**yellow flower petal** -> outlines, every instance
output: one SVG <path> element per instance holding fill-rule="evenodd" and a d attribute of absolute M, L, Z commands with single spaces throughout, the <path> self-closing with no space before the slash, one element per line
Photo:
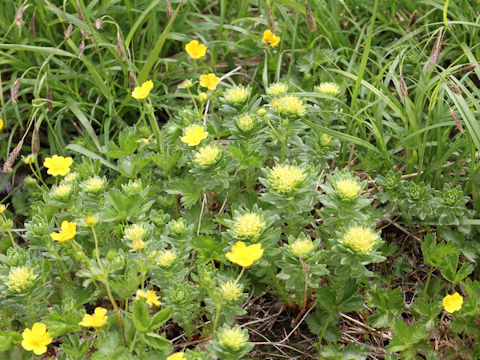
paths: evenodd
<path fill-rule="evenodd" d="M 204 56 L 205 56 L 207 48 L 205 45 L 196 40 L 193 40 L 186 44 L 185 49 L 189 56 L 193 58 L 194 59 L 198 59 Z"/>
<path fill-rule="evenodd" d="M 150 92 L 153 88 L 153 81 L 149 80 L 145 82 L 139 87 L 135 87 L 135 88 L 132 92 L 131 96 L 136 99 L 138 100 L 147 98 Z"/>
<path fill-rule="evenodd" d="M 276 46 L 280 41 L 280 36 L 276 36 L 270 29 L 264 31 L 262 41 L 263 39 L 264 44 L 268 45 L 272 47 Z"/>

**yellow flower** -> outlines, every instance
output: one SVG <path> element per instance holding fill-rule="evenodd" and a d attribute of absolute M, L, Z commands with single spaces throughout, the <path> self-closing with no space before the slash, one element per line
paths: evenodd
<path fill-rule="evenodd" d="M 54 232 L 50 234 L 51 238 L 56 241 L 64 242 L 68 240 L 72 240 L 76 234 L 76 222 L 63 221 L 61 225 L 61 231 L 58 233 Z"/>
<path fill-rule="evenodd" d="M 272 47 L 276 46 L 280 41 L 280 36 L 276 36 L 270 29 L 268 29 L 264 31 L 262 41 L 263 39 L 263 43 Z"/>
<path fill-rule="evenodd" d="M 374 246 L 378 240 L 378 235 L 371 229 L 359 226 L 355 226 L 348 229 L 348 230 L 343 237 L 343 243 L 347 244 L 359 252 L 366 254 L 370 253 Z"/>
<path fill-rule="evenodd" d="M 0 204 L 0 214 L 4 212 L 6 210 L 7 206 L 3 204 Z"/>
<path fill-rule="evenodd" d="M 460 310 L 463 304 L 463 297 L 457 292 L 453 293 L 455 294 L 445 296 L 443 299 L 443 306 L 446 311 L 450 313 Z"/>
<path fill-rule="evenodd" d="M 177 352 L 173 354 L 168 357 L 167 360 L 185 360 L 186 358 L 184 356 L 184 352 Z"/>
<path fill-rule="evenodd" d="M 220 150 L 217 146 L 211 145 L 207 145 L 202 147 L 195 153 L 194 157 L 194 161 L 198 166 L 203 167 L 207 167 L 214 164 L 219 160 Z"/>
<path fill-rule="evenodd" d="M 0 131 L 3 127 L 4 123 L 3 119 L 0 118 Z"/>
<path fill-rule="evenodd" d="M 199 78 L 201 87 L 207 87 L 210 91 L 214 91 L 216 89 L 217 85 L 220 81 L 220 80 L 215 74 L 211 73 L 205 75 L 205 74 L 200 76 Z"/>
<path fill-rule="evenodd" d="M 47 332 L 45 324 L 37 322 L 33 324 L 32 329 L 26 328 L 22 333 L 22 337 L 23 339 L 21 344 L 24 349 L 28 351 L 33 351 L 37 355 L 41 355 L 47 351 L 47 347 L 52 341 L 51 335 Z"/>
<path fill-rule="evenodd" d="M 235 281 L 229 280 L 221 285 L 220 290 L 220 292 L 224 299 L 228 302 L 234 301 L 236 300 L 242 295 L 243 287 Z"/>
<path fill-rule="evenodd" d="M 207 48 L 205 45 L 196 40 L 191 41 L 185 45 L 185 49 L 189 56 L 193 58 L 194 59 L 198 59 L 204 56 L 205 56 Z"/>
<path fill-rule="evenodd" d="M 294 242 L 290 245 L 290 249 L 292 253 L 292 254 L 299 258 L 301 257 L 303 258 L 307 257 L 313 252 L 314 248 L 314 244 L 309 238 L 302 236 L 301 236 Z"/>
<path fill-rule="evenodd" d="M 91 314 L 85 314 L 81 322 L 79 322 L 79 325 L 86 327 L 94 327 L 98 328 L 103 326 L 106 322 L 108 318 L 108 317 L 107 315 L 106 317 L 107 309 L 100 307 L 96 307 L 94 311 L 94 314 L 90 315 Z"/>
<path fill-rule="evenodd" d="M 356 181 L 352 179 L 347 178 L 343 178 L 336 181 L 335 186 L 336 189 L 338 194 L 341 198 L 352 199 L 350 200 L 356 199 L 359 195 L 361 191 L 361 187 L 359 183 Z"/>
<path fill-rule="evenodd" d="M 25 290 L 31 286 L 36 277 L 31 269 L 25 266 L 21 266 L 19 267 L 15 267 L 10 269 L 8 276 L 8 280 L 7 280 L 6 284 L 9 290 L 19 293 Z"/>
<path fill-rule="evenodd" d="M 249 239 L 251 240 L 256 238 L 262 233 L 265 228 L 265 223 L 260 215 L 256 213 L 246 213 L 235 218 L 234 219 L 233 232 L 236 237 Z"/>
<path fill-rule="evenodd" d="M 160 298 L 156 295 L 155 291 L 151 290 L 146 291 L 146 292 L 142 290 L 137 290 L 136 296 L 139 298 L 143 298 L 146 299 L 146 303 L 150 308 L 152 305 L 159 306 L 161 305 L 161 302 L 157 299 Z"/>
<path fill-rule="evenodd" d="M 95 216 L 87 216 L 84 221 L 85 226 L 89 227 L 92 226 L 96 225 L 98 222 L 98 218 Z"/>
<path fill-rule="evenodd" d="M 231 104 L 236 105 L 242 104 L 243 103 L 249 99 L 251 93 L 251 89 L 248 87 L 246 88 L 242 85 L 237 85 L 232 87 L 225 91 L 224 96 L 225 100 Z"/>
<path fill-rule="evenodd" d="M 235 350 L 240 349 L 248 341 L 249 337 L 247 330 L 243 330 L 237 325 L 232 328 L 222 328 L 218 335 L 218 339 L 220 343 L 223 347 L 228 348 Z"/>
<path fill-rule="evenodd" d="M 204 131 L 204 130 L 203 126 L 197 125 L 189 125 L 185 130 L 185 136 L 181 137 L 181 141 L 185 143 L 189 146 L 195 146 L 197 145 L 208 136 L 208 132 Z"/>
<path fill-rule="evenodd" d="M 269 172 L 269 179 L 272 184 L 273 188 L 280 192 L 290 192 L 304 180 L 306 175 L 303 169 L 297 166 L 291 165 L 277 165 Z"/>
<path fill-rule="evenodd" d="M 149 80 L 145 82 L 139 87 L 135 87 L 131 94 L 132 97 L 138 100 L 147 98 L 150 92 L 153 88 L 153 81 Z"/>
<path fill-rule="evenodd" d="M 225 253 L 228 260 L 245 268 L 252 265 L 256 261 L 262 257 L 264 251 L 263 250 L 260 243 L 254 244 L 247 247 L 243 241 L 239 241 L 232 246 L 231 252 Z"/>
<path fill-rule="evenodd" d="M 166 250 L 166 249 L 161 251 L 157 259 L 157 264 L 163 267 L 167 267 L 173 264 L 173 263 L 177 258 L 176 252 L 173 250 Z"/>
<path fill-rule="evenodd" d="M 299 98 L 295 96 L 291 95 L 285 95 L 279 99 L 275 99 L 276 101 L 275 107 L 272 102 L 272 106 L 278 110 L 282 114 L 288 116 L 292 115 L 297 116 L 301 116 L 305 114 L 306 110 L 304 102 Z"/>
<path fill-rule="evenodd" d="M 282 82 L 276 82 L 271 84 L 270 84 L 266 90 L 266 94 L 273 97 L 275 96 L 279 96 L 285 94 L 288 90 L 288 85 Z"/>
<path fill-rule="evenodd" d="M 141 238 L 137 238 L 132 241 L 132 246 L 133 250 L 140 250 L 144 248 L 145 248 L 145 244 L 142 240 Z"/>
<path fill-rule="evenodd" d="M 316 91 L 320 93 L 332 96 L 337 96 L 340 92 L 340 88 L 336 83 L 330 82 L 324 82 L 326 83 L 322 83 L 317 86 L 315 86 L 315 91 Z"/>
<path fill-rule="evenodd" d="M 63 176 L 67 175 L 70 171 L 70 167 L 73 163 L 73 159 L 70 157 L 66 157 L 54 155 L 45 159 L 43 165 L 48 169 L 47 174 L 54 176 L 59 176 L 57 175 Z"/>

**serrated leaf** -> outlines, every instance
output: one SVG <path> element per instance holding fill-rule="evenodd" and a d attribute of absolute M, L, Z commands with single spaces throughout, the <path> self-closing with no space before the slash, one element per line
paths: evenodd
<path fill-rule="evenodd" d="M 172 308 L 166 308 L 159 311 L 151 318 L 149 328 L 150 331 L 153 331 L 157 329 L 165 323 L 170 319 L 174 312 Z"/>
<path fill-rule="evenodd" d="M 132 320 L 135 327 L 139 332 L 148 332 L 150 323 L 149 319 L 148 310 L 146 304 L 141 300 L 136 300 L 134 301 L 133 310 L 133 316 Z"/>
<path fill-rule="evenodd" d="M 143 339 L 147 345 L 151 347 L 156 350 L 164 350 L 168 348 L 171 344 L 171 342 L 164 337 L 154 333 L 143 334 Z"/>

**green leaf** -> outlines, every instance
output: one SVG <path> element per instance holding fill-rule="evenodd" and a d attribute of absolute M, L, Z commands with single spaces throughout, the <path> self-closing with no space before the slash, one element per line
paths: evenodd
<path fill-rule="evenodd" d="M 146 344 L 156 350 L 164 350 L 168 348 L 171 344 L 171 342 L 164 337 L 154 333 L 143 334 L 143 339 Z"/>
<path fill-rule="evenodd" d="M 19 333 L 12 331 L 0 331 L 0 350 L 1 352 L 6 351 L 10 349 L 16 345 L 20 344 L 22 340 L 22 335 Z"/>
<path fill-rule="evenodd" d="M 397 318 L 393 321 L 392 325 L 392 329 L 395 335 L 392 339 L 387 347 L 388 350 L 395 352 L 399 352 L 407 350 L 427 337 L 428 335 L 424 324 L 417 322 L 408 327 L 402 320 Z"/>
<path fill-rule="evenodd" d="M 146 332 L 149 330 L 149 326 L 150 324 L 148 310 L 146 304 L 141 300 L 136 300 L 134 301 L 133 310 L 133 316 L 132 320 L 135 327 L 139 332 Z"/>
<path fill-rule="evenodd" d="M 184 207 L 188 209 L 195 205 L 200 197 L 202 193 L 202 188 L 195 183 L 193 176 L 188 175 L 180 179 L 178 179 L 171 181 L 166 190 L 167 193 L 177 195 L 181 195 L 181 202 Z"/>
<path fill-rule="evenodd" d="M 402 290 L 398 288 L 391 290 L 383 288 L 376 290 L 371 290 L 369 294 L 368 301 L 369 306 L 377 308 L 376 312 L 367 319 L 368 323 L 375 327 L 379 328 L 388 327 L 392 322 L 396 316 L 401 314 L 404 307 Z"/>
<path fill-rule="evenodd" d="M 151 318 L 149 328 L 150 331 L 153 331 L 157 329 L 164 324 L 170 319 L 173 314 L 173 309 L 169 307 L 170 308 L 161 309 L 163 310 L 159 311 Z"/>
<path fill-rule="evenodd" d="M 79 153 L 91 159 L 95 159 L 99 160 L 102 164 L 118 172 L 119 171 L 117 167 L 97 154 L 77 144 L 70 144 L 65 148 Z"/>

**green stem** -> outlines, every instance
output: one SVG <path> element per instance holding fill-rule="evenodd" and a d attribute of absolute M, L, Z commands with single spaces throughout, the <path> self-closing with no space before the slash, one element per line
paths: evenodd
<path fill-rule="evenodd" d="M 145 104 L 146 108 L 146 110 L 150 123 L 150 125 L 155 135 L 157 142 L 158 149 L 161 154 L 162 150 L 162 138 L 158 124 L 154 114 L 154 109 L 152 104 L 151 103 L 150 99 L 149 98 L 148 103 Z"/>
<path fill-rule="evenodd" d="M 12 233 L 10 229 L 7 230 L 7 231 L 11 241 L 13 247 L 15 250 L 17 246 L 14 240 Z"/>
<path fill-rule="evenodd" d="M 131 344 L 130 343 L 129 352 L 133 352 L 134 347 L 138 333 L 138 331 L 135 331 L 134 337 Z"/>
<path fill-rule="evenodd" d="M 322 327 L 322 332 L 320 333 L 318 342 L 320 345 L 322 341 L 324 336 L 329 323 L 332 315 L 333 314 L 329 313 L 327 320 L 323 328 Z"/>
<path fill-rule="evenodd" d="M 239 275 L 235 281 L 235 283 L 236 285 L 242 276 L 244 272 L 245 268 L 243 266 L 242 269 Z"/>
<path fill-rule="evenodd" d="M 219 319 L 222 306 L 222 304 L 220 303 L 218 304 L 216 304 L 216 315 L 214 321 L 212 334 L 216 332 L 215 331 L 217 327 Z"/>
<path fill-rule="evenodd" d="M 425 285 L 424 290 L 424 298 L 426 298 L 428 288 L 432 273 L 433 273 L 434 268 L 435 267 L 431 266 Z"/>

